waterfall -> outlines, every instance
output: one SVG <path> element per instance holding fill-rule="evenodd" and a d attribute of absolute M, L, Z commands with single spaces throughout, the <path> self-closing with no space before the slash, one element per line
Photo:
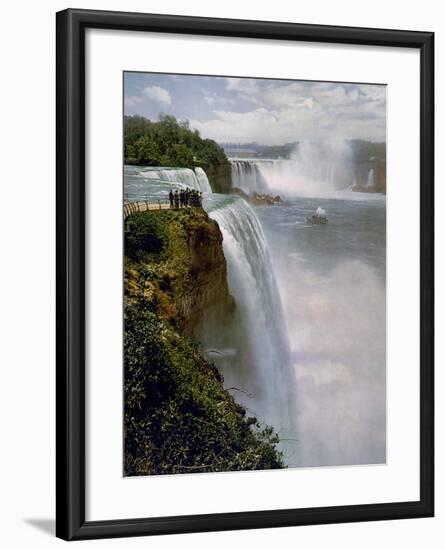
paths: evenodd
<path fill-rule="evenodd" d="M 297 196 L 311 196 L 315 194 L 330 192 L 348 188 L 353 180 L 353 157 L 350 145 L 344 140 L 335 140 L 331 142 L 321 142 L 301 141 L 289 159 L 230 159 L 232 170 L 232 182 L 234 187 L 238 187 L 249 194 L 255 191 L 259 193 L 267 192 L 290 198 Z"/>
<path fill-rule="evenodd" d="M 223 235 L 223 244 L 224 254 L 227 262 L 229 289 L 235 300 L 240 314 L 246 341 L 241 344 L 245 347 L 244 360 L 232 368 L 231 381 L 237 382 L 237 375 L 247 385 L 246 389 L 253 398 L 244 400 L 237 393 L 236 398 L 244 404 L 262 421 L 273 426 L 280 436 L 286 438 L 295 437 L 296 407 L 294 375 L 291 364 L 288 338 L 280 298 L 272 264 L 263 232 L 260 223 L 251 207 L 243 199 L 236 197 L 218 199 L 214 195 L 207 200 L 205 205 L 210 217 L 217 221 Z M 289 446 L 285 441 L 280 445 L 285 454 L 285 458 L 295 453 L 295 443 Z M 239 369 L 248 369 L 243 374 L 239 373 Z"/>
<path fill-rule="evenodd" d="M 207 176 L 202 168 L 197 168 L 194 170 L 187 168 L 152 167 L 148 168 L 140 168 L 140 175 L 147 179 L 151 179 L 183 184 L 188 187 L 204 192 L 212 192 Z"/>
<path fill-rule="evenodd" d="M 231 164 L 232 186 L 240 189 L 249 194 L 254 192 L 263 193 L 268 191 L 267 183 L 261 172 L 261 169 L 258 163 L 250 160 L 240 160 L 230 159 Z"/>
<path fill-rule="evenodd" d="M 126 200 L 168 200 L 168 193 L 172 187 L 179 189 L 187 187 L 198 190 L 204 193 L 211 194 L 212 190 L 206 174 L 202 168 L 198 167 L 194 170 L 187 168 L 158 167 L 125 166 L 124 171 L 124 194 Z"/>
<path fill-rule="evenodd" d="M 369 188 L 374 188 L 374 168 L 371 168 L 368 173 L 366 186 L 364 187 Z"/>
<path fill-rule="evenodd" d="M 196 167 L 195 170 L 195 174 L 199 184 L 199 190 L 203 192 L 209 193 L 213 192 L 212 191 L 207 175 L 204 170 L 200 167 Z"/>

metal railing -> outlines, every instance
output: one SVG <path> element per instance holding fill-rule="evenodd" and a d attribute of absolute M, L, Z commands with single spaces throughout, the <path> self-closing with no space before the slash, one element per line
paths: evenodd
<path fill-rule="evenodd" d="M 172 209 L 180 209 L 194 207 L 202 207 L 201 199 L 196 203 L 194 202 L 187 205 L 189 206 L 179 205 L 180 206 L 171 205 L 169 198 L 164 199 L 148 200 L 129 201 L 127 199 L 124 203 L 124 221 L 131 215 L 138 212 Z"/>
<path fill-rule="evenodd" d="M 137 212 L 142 212 L 150 210 L 157 210 L 170 209 L 170 204 L 169 199 L 159 199 L 155 201 L 147 199 L 143 201 L 126 201 L 124 204 L 124 219 L 126 219 L 131 215 Z"/>

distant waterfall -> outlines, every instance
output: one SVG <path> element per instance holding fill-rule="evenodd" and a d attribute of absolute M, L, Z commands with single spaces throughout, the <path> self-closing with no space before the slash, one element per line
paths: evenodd
<path fill-rule="evenodd" d="M 232 186 L 240 189 L 249 194 L 254 192 L 263 193 L 268 191 L 267 183 L 261 172 L 260 166 L 255 162 L 248 160 L 237 160 L 231 159 L 231 164 Z"/>
<path fill-rule="evenodd" d="M 290 159 L 264 159 L 260 158 L 244 159 L 230 159 L 232 170 L 232 184 L 249 194 L 253 192 L 278 194 L 284 197 L 302 196 L 334 191 L 348 188 L 353 182 L 354 172 L 353 155 L 349 145 L 344 139 L 332 142 L 321 142 L 301 141 Z"/>
<path fill-rule="evenodd" d="M 368 173 L 366 186 L 364 187 L 369 188 L 373 188 L 374 186 L 374 168 L 371 168 Z"/>
<path fill-rule="evenodd" d="M 288 338 L 279 294 L 273 268 L 261 226 L 253 210 L 244 200 L 237 197 L 226 198 L 214 206 L 210 204 L 206 205 L 210 217 L 217 221 L 223 235 L 223 246 L 228 268 L 229 289 L 234 297 L 241 314 L 247 341 L 242 344 L 247 347 L 248 367 L 249 371 L 247 375 L 248 385 L 247 390 L 253 394 L 254 399 L 245 401 L 246 406 L 257 415 L 259 419 L 273 426 L 279 435 L 285 438 L 295 434 L 295 381 L 290 359 Z M 286 442 L 280 446 L 286 452 Z"/>

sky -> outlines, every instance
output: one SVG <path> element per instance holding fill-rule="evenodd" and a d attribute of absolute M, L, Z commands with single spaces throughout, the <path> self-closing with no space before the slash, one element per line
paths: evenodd
<path fill-rule="evenodd" d="M 318 141 L 336 139 L 362 139 L 372 141 L 386 141 L 386 86 L 382 85 L 225 77 L 126 72 L 124 76 L 124 110 L 126 115 L 137 114 L 156 121 L 161 113 L 175 116 L 179 120 L 189 120 L 191 128 L 198 129 L 203 137 L 213 139 L 218 142 L 244 143 L 255 142 L 267 145 L 278 145 L 303 140 Z"/>

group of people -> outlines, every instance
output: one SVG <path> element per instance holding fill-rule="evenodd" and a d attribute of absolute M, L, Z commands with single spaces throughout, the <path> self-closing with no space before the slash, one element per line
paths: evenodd
<path fill-rule="evenodd" d="M 194 189 L 186 188 L 187 189 L 175 190 L 176 191 L 170 190 L 169 194 L 170 208 L 181 208 L 190 206 L 193 207 L 202 207 L 202 192 L 198 191 Z"/>

